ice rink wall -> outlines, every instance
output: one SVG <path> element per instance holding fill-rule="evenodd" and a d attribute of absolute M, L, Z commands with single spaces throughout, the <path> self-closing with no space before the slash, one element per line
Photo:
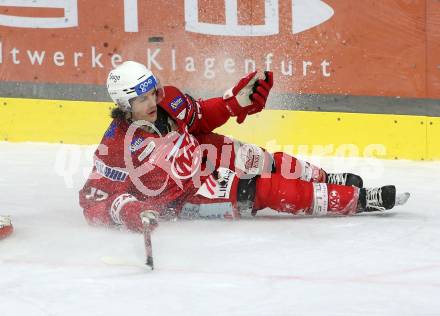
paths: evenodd
<path fill-rule="evenodd" d="M 221 95 L 245 73 L 254 69 L 275 71 L 275 85 L 266 111 L 247 119 L 246 124 L 238 125 L 231 121 L 220 132 L 276 150 L 283 149 L 289 152 L 322 155 L 353 155 L 395 159 L 440 160 L 440 0 L 373 0 L 357 1 L 335 0 L 184 0 L 180 1 L 160 0 L 139 1 L 135 0 L 95 1 L 90 0 L 40 1 L 0 0 L 0 139 L 15 142 L 29 141 L 86 144 L 98 143 L 110 120 L 109 113 L 112 106 L 103 85 L 108 71 L 122 61 L 131 59 L 143 62 L 158 74 L 164 84 L 173 84 L 197 98 Z"/>

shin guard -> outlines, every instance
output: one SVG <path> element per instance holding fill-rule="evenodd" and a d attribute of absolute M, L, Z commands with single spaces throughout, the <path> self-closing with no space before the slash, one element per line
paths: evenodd
<path fill-rule="evenodd" d="M 313 183 L 295 179 L 287 179 L 276 173 L 269 178 L 262 177 L 257 180 L 256 195 L 254 206 L 255 210 L 266 208 L 270 208 L 274 210 L 284 212 L 296 214 L 303 213 L 318 216 L 323 216 L 330 212 L 334 214 L 347 215 L 352 214 L 356 212 L 359 195 L 359 188 L 336 185 L 330 185 L 323 183 Z"/>

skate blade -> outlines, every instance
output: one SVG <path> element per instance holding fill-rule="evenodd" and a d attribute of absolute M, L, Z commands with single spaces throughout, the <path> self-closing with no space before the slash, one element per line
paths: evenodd
<path fill-rule="evenodd" d="M 398 194 L 396 197 L 396 205 L 395 203 L 396 207 L 398 205 L 404 205 L 408 200 L 410 196 L 410 194 L 409 192 L 405 192 L 405 193 Z"/>

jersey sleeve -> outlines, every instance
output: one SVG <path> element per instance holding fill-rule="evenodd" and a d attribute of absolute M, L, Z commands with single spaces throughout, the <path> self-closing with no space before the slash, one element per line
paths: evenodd
<path fill-rule="evenodd" d="M 195 99 L 188 95 L 187 94 L 188 104 L 190 108 L 189 114 L 186 122 L 189 128 L 189 132 L 194 134 L 203 133 L 209 133 L 226 123 L 231 116 L 231 115 L 227 108 L 224 100 L 220 97 L 212 98 L 204 100 L 201 99 L 196 101 Z"/>
<path fill-rule="evenodd" d="M 83 187 L 79 192 L 79 203 L 88 222 L 95 225 L 113 226 L 115 224 L 110 215 L 110 210 L 114 201 L 115 197 L 127 192 L 129 185 L 128 173 L 121 169 L 113 167 L 101 157 L 95 154 L 94 161 L 94 165 L 88 179 Z"/>
<path fill-rule="evenodd" d="M 92 225 L 112 227 L 124 227 L 130 230 L 136 231 L 140 231 L 142 227 L 140 217 L 140 213 L 145 210 L 155 210 L 161 215 L 165 214 L 167 209 L 160 203 L 155 199 L 138 200 L 143 197 L 132 189 L 127 175 L 109 171 L 110 167 L 100 160 L 96 160 L 92 171 L 85 185 L 79 193 L 79 201 L 86 219 L 88 223 Z"/>
<path fill-rule="evenodd" d="M 164 99 L 160 102 L 160 106 L 173 118 L 185 123 L 190 133 L 194 134 L 203 133 L 208 133 L 221 126 L 231 117 L 232 113 L 229 112 L 227 102 L 221 97 L 212 98 L 203 100 L 196 100 L 191 96 L 187 94 L 183 94 L 179 89 L 173 86 L 164 86 Z"/>

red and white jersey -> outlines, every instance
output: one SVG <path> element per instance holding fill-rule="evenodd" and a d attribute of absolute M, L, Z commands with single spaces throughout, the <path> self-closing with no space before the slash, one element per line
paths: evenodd
<path fill-rule="evenodd" d="M 211 133 L 213 129 L 223 125 L 231 116 L 222 97 L 196 101 L 173 86 L 164 86 L 165 96 L 158 106 L 165 111 L 175 124 L 173 130 L 161 136 L 153 132 L 151 128 L 146 128 L 122 119 L 116 119 L 112 121 L 94 155 L 94 166 L 89 178 L 80 193 L 80 204 L 85 211 L 92 209 L 96 206 L 103 207 L 110 211 L 110 218 L 100 218 L 90 220 L 108 224 L 112 221 L 118 223 L 119 219 L 117 214 L 122 204 L 135 200 L 147 203 L 145 207 L 156 210 L 163 214 L 171 209 L 179 211 L 184 203 L 189 200 L 201 189 L 200 193 L 216 190 L 202 185 L 210 174 L 220 166 L 216 155 L 210 170 L 206 171 L 207 164 L 199 139 L 205 142 L 211 142 L 207 137 L 221 138 L 218 144 L 222 143 L 223 136 Z M 229 161 L 222 164 L 226 167 L 233 166 L 233 156 Z M 231 191 L 231 185 L 228 181 L 227 187 Z"/>

